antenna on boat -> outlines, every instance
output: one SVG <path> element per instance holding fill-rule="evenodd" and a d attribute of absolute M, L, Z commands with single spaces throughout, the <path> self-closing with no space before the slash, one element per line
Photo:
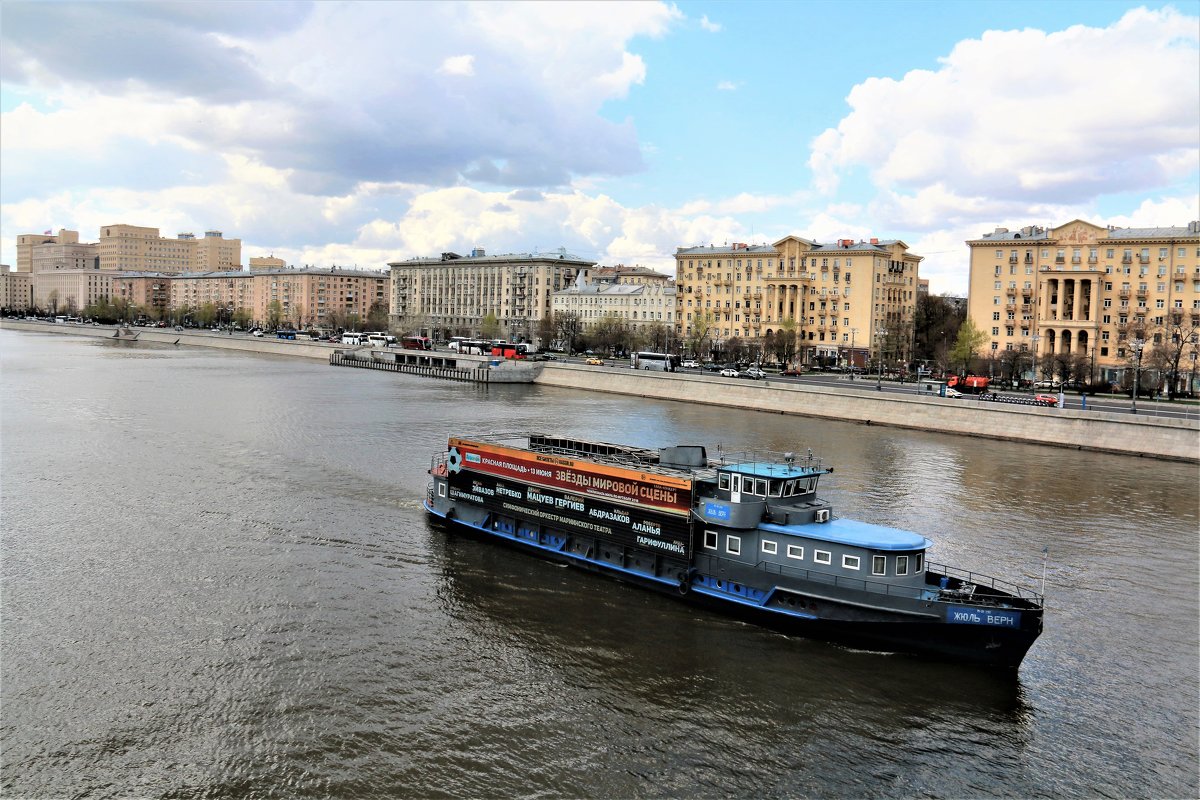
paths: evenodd
<path fill-rule="evenodd" d="M 1041 593 L 1043 597 L 1043 601 L 1044 603 L 1048 555 L 1048 545 L 1043 548 L 1043 571 L 1041 587 Z"/>

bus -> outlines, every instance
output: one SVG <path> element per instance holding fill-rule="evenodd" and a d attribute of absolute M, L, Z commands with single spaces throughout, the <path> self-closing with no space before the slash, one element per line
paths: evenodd
<path fill-rule="evenodd" d="M 297 332 L 293 329 L 277 329 L 276 334 L 278 339 L 293 340 L 297 339 Z"/>
<path fill-rule="evenodd" d="M 404 349 L 425 350 L 432 350 L 432 342 L 429 337 L 417 336 L 406 336 L 401 338 L 401 345 Z"/>
<path fill-rule="evenodd" d="M 491 343 L 491 348 L 490 352 L 492 356 L 513 359 L 527 359 L 529 345 L 522 343 L 516 343 L 504 341 L 495 341 Z"/>
<path fill-rule="evenodd" d="M 664 353 L 644 352 L 636 352 L 631 355 L 631 368 L 636 369 L 657 371 L 674 372 L 679 368 L 680 360 L 679 356 Z"/>
<path fill-rule="evenodd" d="M 449 350 L 462 354 L 485 355 L 490 354 L 492 345 L 491 342 L 481 340 L 461 339 L 457 341 L 452 341 L 449 345 Z"/>

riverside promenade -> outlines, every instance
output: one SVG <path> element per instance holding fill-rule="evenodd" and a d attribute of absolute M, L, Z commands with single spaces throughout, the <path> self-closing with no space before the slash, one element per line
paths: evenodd
<path fill-rule="evenodd" d="M 918 397 L 841 391 L 836 387 L 814 386 L 767 380 L 752 382 L 682 373 L 671 374 L 630 370 L 622 367 L 600 368 L 554 362 L 546 364 L 534 382 L 541 386 L 622 394 L 667 400 L 955 434 L 1194 463 L 1200 463 L 1200 420 L 1174 419 L 1100 411 L 1011 406 L 925 396 Z M 200 346 L 329 361 L 331 353 L 343 348 L 336 344 L 287 341 L 241 335 L 225 336 L 199 331 L 178 332 L 171 329 L 135 328 L 139 342 Z M 4 319 L 0 323 L 2 329 L 113 338 L 114 328 L 43 323 Z"/>

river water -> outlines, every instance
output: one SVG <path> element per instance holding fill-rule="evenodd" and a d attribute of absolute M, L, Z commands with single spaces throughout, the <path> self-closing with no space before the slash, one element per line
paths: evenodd
<path fill-rule="evenodd" d="M 0 483 L 2 487 L 0 788 L 4 797 L 1147 797 L 1198 796 L 1198 470 L 1190 465 L 530 386 L 479 386 L 333 367 L 304 360 L 0 330 Z M 1038 587 L 1048 546 L 1046 629 L 1015 676 L 785 637 L 694 609 L 665 597 L 443 531 L 421 512 L 429 459 L 450 434 L 531 430 L 647 445 L 690 443 L 817 452 L 837 467 L 824 484 L 839 514 L 922 532 L 936 541 L 930 558 Z"/>

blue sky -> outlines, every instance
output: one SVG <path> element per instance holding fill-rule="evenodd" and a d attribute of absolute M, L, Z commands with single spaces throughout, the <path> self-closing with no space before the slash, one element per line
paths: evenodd
<path fill-rule="evenodd" d="M 482 246 L 495 253 L 565 248 L 606 264 L 638 263 L 670 271 L 675 247 L 730 241 L 772 242 L 791 233 L 821 241 L 852 237 L 902 238 L 919 254 L 935 291 L 966 292 L 966 240 L 1000 225 L 1059 224 L 1078 217 L 1118 225 L 1179 225 L 1200 217 L 1200 5 L 1097 2 L 533 3 L 7 3 L 0 11 L 0 261 L 15 263 L 15 235 L 65 227 L 94 242 L 102 225 L 122 222 L 159 227 L 164 235 L 215 228 L 243 240 L 243 258 L 274 253 L 295 264 L 383 266 L 390 260 Z"/>

